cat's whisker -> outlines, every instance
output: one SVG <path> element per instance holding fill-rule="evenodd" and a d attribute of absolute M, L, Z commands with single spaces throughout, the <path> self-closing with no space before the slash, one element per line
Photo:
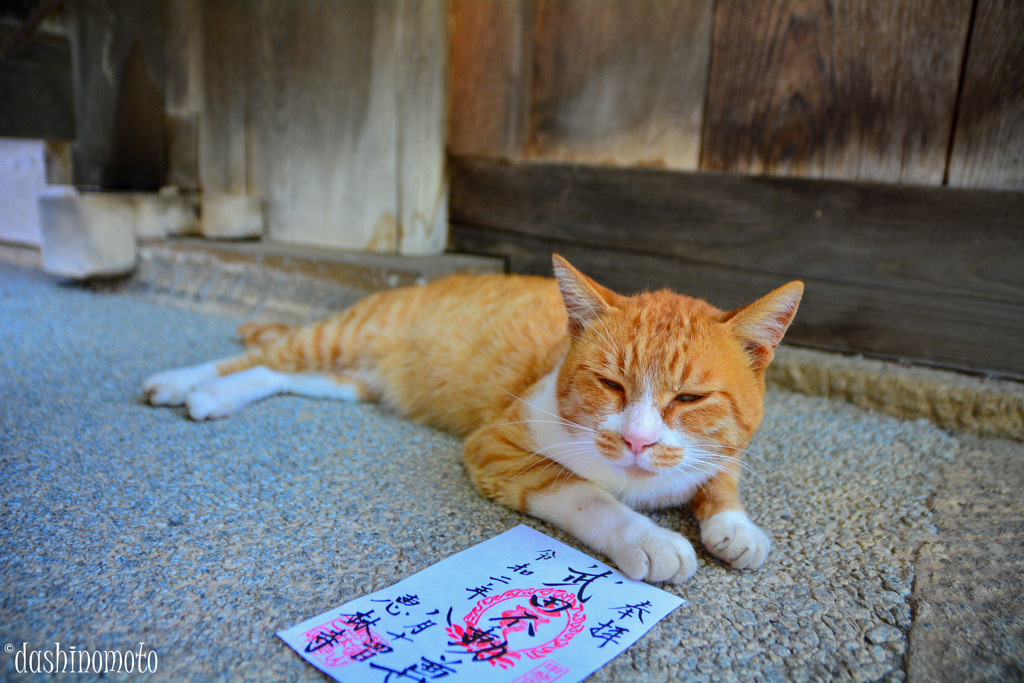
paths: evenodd
<path fill-rule="evenodd" d="M 606 353 L 610 356 L 614 358 L 616 354 L 600 344 L 592 340 L 586 339 L 577 335 L 569 334 L 569 336 L 580 341 L 592 344 L 596 348 L 600 349 Z"/>
<path fill-rule="evenodd" d="M 720 449 L 739 454 L 747 455 L 756 459 L 773 471 L 775 470 L 766 460 L 757 453 L 752 450 L 737 446 L 730 446 L 726 444 L 710 443 L 704 443 L 696 445 L 699 448 L 714 450 Z"/>
<path fill-rule="evenodd" d="M 520 424 L 531 424 L 535 423 L 554 424 L 558 424 L 563 425 L 566 423 L 553 420 L 548 420 L 526 419 L 528 420 L 523 420 L 503 423 L 499 423 L 495 426 L 504 426 Z M 596 434 L 596 430 L 589 430 L 595 432 Z"/>
<path fill-rule="evenodd" d="M 736 447 L 724 445 L 719 445 L 718 448 L 721 448 L 747 455 L 756 459 L 766 467 L 773 473 L 776 471 L 774 467 L 772 467 L 770 463 L 752 450 Z"/>
<path fill-rule="evenodd" d="M 537 472 L 533 478 L 530 482 L 531 484 L 535 481 L 537 477 L 544 473 L 548 468 L 554 465 L 564 468 L 564 466 L 554 460 L 549 460 L 547 465 L 538 472 Z"/>
<path fill-rule="evenodd" d="M 597 313 L 589 302 L 584 298 L 583 300 L 593 317 L 600 321 L 609 337 L 613 336 L 608 329 L 602 318 Z M 581 319 L 586 325 L 608 343 L 615 349 L 618 350 L 618 347 L 610 339 L 603 336 L 585 319 Z"/>
<path fill-rule="evenodd" d="M 549 412 L 527 401 L 503 388 L 502 389 L 504 392 L 528 406 L 533 408 L 560 421 L 563 424 L 571 426 L 597 434 L 597 430 L 591 429 L 560 416 Z"/>
<path fill-rule="evenodd" d="M 606 348 L 606 352 L 614 359 L 620 355 L 616 352 L 619 348 L 612 341 L 603 335 L 592 326 L 587 320 L 583 322 L 597 335 L 606 343 L 610 345 L 614 351 L 608 351 Z M 603 320 L 601 325 L 604 325 Z"/>
<path fill-rule="evenodd" d="M 709 464 L 713 464 L 724 465 L 731 462 L 740 465 L 741 471 L 747 471 L 759 479 L 762 483 L 766 483 L 765 479 L 751 464 L 739 459 L 733 458 L 705 450 L 695 450 L 690 457 L 694 461 Z"/>
<path fill-rule="evenodd" d="M 514 473 L 505 478 L 505 483 L 509 483 L 521 474 L 527 471 L 540 463 L 540 461 L 534 460 L 531 454 L 526 453 L 519 457 L 519 465 Z"/>
<path fill-rule="evenodd" d="M 523 457 L 522 460 L 526 461 L 524 465 L 522 465 L 511 475 L 505 479 L 505 483 L 509 483 L 511 482 L 520 476 L 525 474 L 535 467 L 541 464 L 544 461 L 538 460 L 534 460 L 531 453 L 528 455 Z"/>
<path fill-rule="evenodd" d="M 723 470 L 721 461 L 694 458 L 689 460 L 686 464 L 691 470 L 702 472 L 706 472 L 720 481 L 724 481 L 719 475 Z M 762 484 L 766 482 L 757 471 L 751 469 L 750 472 L 761 480 Z M 737 476 L 741 481 L 748 481 L 741 471 Z"/>
<path fill-rule="evenodd" d="M 559 491 L 564 490 L 565 487 L 569 482 L 572 476 L 577 473 L 569 468 L 565 468 L 566 476 Z M 581 466 L 594 459 L 601 456 L 591 454 L 583 460 L 574 464 L 577 466 Z M 558 477 L 556 475 L 555 484 L 557 484 Z"/>
<path fill-rule="evenodd" d="M 525 466 L 520 466 L 512 475 L 508 477 L 506 481 L 509 482 L 522 474 L 524 474 L 537 465 L 546 460 L 547 464 L 536 474 L 531 482 L 541 473 L 553 464 L 559 464 L 554 460 L 540 453 L 525 453 L 520 459 L 526 462 Z M 540 457 L 544 460 L 534 460 L 535 457 Z"/>
<path fill-rule="evenodd" d="M 703 464 L 707 465 L 707 462 L 696 461 L 696 463 L 691 463 L 690 469 L 694 471 L 700 472 L 709 476 L 709 478 L 713 479 L 722 483 L 727 483 L 720 476 L 721 469 L 717 467 L 709 471 L 693 465 L 698 465 Z M 746 478 L 740 477 L 743 481 Z"/>
<path fill-rule="evenodd" d="M 527 467 L 521 467 L 512 475 L 506 481 L 510 481 L 523 474 L 540 462 L 529 462 L 535 455 L 541 456 L 548 460 L 548 464 L 533 476 L 531 483 L 542 473 L 553 464 L 559 464 L 559 463 L 541 452 L 525 454 L 522 459 L 529 461 Z M 580 454 L 586 452 L 586 446 L 590 444 L 589 440 L 579 442 L 568 442 L 553 445 L 540 450 L 546 450 L 562 446 L 575 446 Z M 571 449 L 564 454 L 555 454 L 559 457 L 570 457 L 574 454 Z"/>

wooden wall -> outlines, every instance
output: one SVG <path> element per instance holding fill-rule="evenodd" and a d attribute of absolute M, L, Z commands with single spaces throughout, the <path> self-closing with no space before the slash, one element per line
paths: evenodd
<path fill-rule="evenodd" d="M 158 166 L 163 172 L 135 189 L 155 189 L 164 183 L 202 192 L 204 200 L 223 195 L 255 195 L 264 202 L 266 234 L 275 241 L 345 249 L 407 254 L 440 253 L 446 245 L 447 183 L 444 167 L 448 25 L 448 0 L 385 0 L 341 2 L 322 0 L 78 0 L 67 5 L 66 19 L 74 48 L 79 134 L 73 148 L 75 184 L 114 189 L 125 186 L 118 168 Z"/>
<path fill-rule="evenodd" d="M 452 175 L 450 249 L 504 256 L 514 272 L 548 274 L 551 251 L 559 251 L 599 281 L 625 292 L 665 286 L 707 299 L 724 308 L 739 306 L 794 278 L 806 281 L 805 297 L 787 342 L 1024 378 L 1024 4 L 1016 0 L 758 0 L 593 0 L 452 0 L 449 137 Z"/>
<path fill-rule="evenodd" d="M 276 241 L 391 253 L 422 254 L 442 251 L 446 241 L 447 186 L 444 174 L 444 130 L 447 41 L 447 8 L 444 0 L 384 0 L 372 2 L 335 2 L 331 0 L 266 0 L 259 2 L 204 0 L 200 5 L 202 53 L 203 105 L 199 129 L 199 173 L 204 193 L 254 193 L 267 201 L 268 235 Z"/>
<path fill-rule="evenodd" d="M 976 13 L 959 96 L 956 127 L 951 150 L 948 179 L 950 185 L 960 187 L 1018 189 L 1024 188 L 1024 4 L 1017 0 L 977 0 Z"/>
<path fill-rule="evenodd" d="M 854 0 L 622 0 L 453 0 L 449 133 L 450 153 L 533 160 L 727 171 L 778 176 L 1024 190 L 1024 3 L 1013 0 L 893 0 L 885 3 Z"/>
<path fill-rule="evenodd" d="M 587 4 L 549 0 L 454 0 L 452 18 L 449 133 L 449 150 L 454 153 L 606 164 L 637 165 L 692 169 L 698 166 L 712 23 L 712 0 L 680 3 L 661 0 L 604 0 Z"/>

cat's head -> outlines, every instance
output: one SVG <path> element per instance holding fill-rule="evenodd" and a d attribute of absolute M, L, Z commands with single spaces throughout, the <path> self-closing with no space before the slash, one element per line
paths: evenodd
<path fill-rule="evenodd" d="M 557 380 L 557 403 L 562 417 L 577 425 L 617 474 L 643 480 L 675 469 L 688 459 L 688 465 L 710 457 L 745 447 L 763 416 L 764 372 L 796 312 L 803 290 L 802 282 L 792 282 L 737 310 L 724 312 L 703 301 L 664 290 L 623 297 L 594 282 L 557 255 L 553 258 L 555 273 L 569 317 L 569 333 L 573 338 Z"/>

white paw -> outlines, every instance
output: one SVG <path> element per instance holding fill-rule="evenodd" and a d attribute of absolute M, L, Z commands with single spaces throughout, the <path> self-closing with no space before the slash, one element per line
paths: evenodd
<path fill-rule="evenodd" d="M 216 370 L 213 364 L 204 365 L 161 372 L 150 377 L 143 382 L 142 388 L 151 404 L 157 406 L 169 405 L 174 406 L 183 405 L 190 390 L 198 384 L 217 376 Z"/>
<path fill-rule="evenodd" d="M 223 385 L 219 386 L 216 381 L 201 386 L 188 393 L 185 403 L 190 417 L 197 421 L 211 420 L 226 417 L 234 413 L 240 407 L 230 394 L 223 391 Z"/>
<path fill-rule="evenodd" d="M 696 571 L 697 561 L 696 554 L 690 542 L 678 533 L 657 526 L 652 524 L 632 529 L 621 542 L 615 544 L 608 552 L 609 556 L 623 573 L 631 578 L 651 582 L 668 582 L 680 585 L 690 579 Z"/>
<path fill-rule="evenodd" d="M 738 511 L 727 511 L 715 515 L 701 526 L 701 539 L 708 551 L 736 569 L 755 569 L 761 566 L 769 553 L 771 544 L 767 535 L 749 520 L 745 513 Z"/>

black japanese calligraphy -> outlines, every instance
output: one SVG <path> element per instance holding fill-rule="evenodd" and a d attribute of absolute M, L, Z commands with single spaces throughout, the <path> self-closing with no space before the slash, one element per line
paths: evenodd
<path fill-rule="evenodd" d="M 386 654 L 394 651 L 388 644 L 378 640 L 371 640 L 365 643 L 365 648 L 350 655 L 350 660 L 360 662 L 365 661 L 374 656 L 380 654 Z"/>
<path fill-rule="evenodd" d="M 584 597 L 584 593 L 588 587 L 598 579 L 604 578 L 613 575 L 610 570 L 600 573 L 590 573 L 576 570 L 569 566 L 570 575 L 565 578 L 562 582 L 554 583 L 544 583 L 543 585 L 551 587 L 558 586 L 579 586 L 577 597 L 581 603 L 585 603 L 590 599 L 589 596 Z M 596 564 L 590 568 L 597 568 Z"/>
<path fill-rule="evenodd" d="M 617 644 L 619 639 L 623 634 L 628 633 L 628 629 L 614 625 L 614 621 L 610 620 L 597 626 L 589 629 L 592 637 L 604 641 L 597 647 L 602 648 L 609 643 Z"/>
<path fill-rule="evenodd" d="M 493 632 L 494 628 L 483 630 L 469 625 L 460 640 L 455 642 L 449 641 L 448 645 L 462 645 L 471 651 L 473 655 L 473 661 L 488 661 L 505 656 L 508 652 L 508 642 Z"/>
<path fill-rule="evenodd" d="M 436 623 L 431 620 L 428 620 L 419 624 L 408 626 L 406 627 L 412 629 L 411 634 L 416 635 L 426 629 L 436 625 Z"/>
<path fill-rule="evenodd" d="M 641 624 L 644 624 L 643 615 L 649 613 L 651 605 L 650 601 L 644 601 L 637 604 L 629 604 L 619 607 L 614 607 L 610 609 L 619 611 L 619 615 L 620 620 L 636 616 Z"/>

